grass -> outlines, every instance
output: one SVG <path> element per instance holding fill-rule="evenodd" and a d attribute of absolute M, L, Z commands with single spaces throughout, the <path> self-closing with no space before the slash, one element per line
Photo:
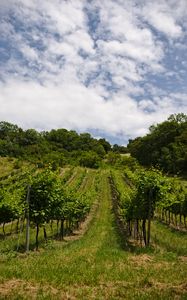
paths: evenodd
<path fill-rule="evenodd" d="M 12 170 L 13 172 L 14 166 L 15 159 L 8 158 L 4 157 L 0 157 L 0 180 L 1 178 L 2 177 L 8 175 L 11 173 Z"/>
<path fill-rule="evenodd" d="M 21 254 L 16 257 L 4 256 L 0 263 L 1 277 L 0 294 L 0 299 L 110 299 L 187 299 L 187 287 L 186 283 L 187 273 L 185 250 L 186 240 L 185 236 L 169 230 L 163 225 L 155 223 L 153 226 L 153 231 L 155 238 L 153 246 L 149 248 L 134 248 L 130 253 L 129 248 L 125 249 L 122 242 L 123 237 L 118 234 L 111 206 L 111 195 L 107 171 L 102 171 L 100 182 L 98 202 L 99 206 L 89 226 L 88 230 L 83 237 L 75 241 L 65 242 L 54 242 L 47 249 L 29 253 L 29 255 Z M 167 245 L 171 245 L 169 250 Z"/>
<path fill-rule="evenodd" d="M 176 256 L 184 255 L 183 256 L 187 255 L 187 236 L 186 232 L 178 231 L 176 229 L 172 228 L 167 225 L 157 222 L 159 221 L 154 221 L 152 225 L 152 239 L 155 243 L 157 247 L 159 247 L 168 253 L 172 253 Z"/>
<path fill-rule="evenodd" d="M 73 174 L 72 175 L 66 183 L 69 186 L 73 189 L 75 186 L 75 189 L 77 185 L 77 181 L 81 180 L 80 181 L 84 178 L 83 177 L 82 175 L 84 175 L 85 169 L 84 169 L 80 167 L 75 167 L 73 171 Z"/>

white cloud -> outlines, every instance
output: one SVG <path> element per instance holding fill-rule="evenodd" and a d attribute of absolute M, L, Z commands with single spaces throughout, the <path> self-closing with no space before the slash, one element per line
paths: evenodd
<path fill-rule="evenodd" d="M 20 47 L 20 49 L 22 53 L 27 59 L 32 60 L 36 60 L 38 59 L 38 55 L 36 50 L 33 48 L 32 48 L 25 44 L 22 44 L 24 45 Z"/>
<path fill-rule="evenodd" d="M 179 24 L 177 24 L 177 15 L 175 12 L 176 5 L 178 1 L 177 2 L 171 1 L 161 1 L 149 3 L 151 2 L 147 1 L 147 6 L 146 4 L 143 10 L 143 13 L 146 20 L 159 31 L 163 33 L 170 38 L 177 38 L 181 36 L 182 34 L 182 26 Z M 187 6 L 186 4 L 186 8 L 187 10 Z"/>
<path fill-rule="evenodd" d="M 72 45 L 74 49 L 78 50 L 82 49 L 86 52 L 92 54 L 95 52 L 93 48 L 93 42 L 91 38 L 88 33 L 84 30 L 78 30 L 72 34 L 65 37 L 65 40 L 67 43 Z"/>
<path fill-rule="evenodd" d="M 81 130 L 97 130 L 104 133 L 108 136 L 133 137 L 144 134 L 149 126 L 153 123 L 164 120 L 169 114 L 182 111 L 187 112 L 187 100 L 185 91 L 172 92 L 151 81 L 151 77 L 165 74 L 169 81 L 177 72 L 167 67 L 164 62 L 169 46 L 183 51 L 186 23 L 180 24 L 187 14 L 184 9 L 187 5 L 185 0 L 174 1 L 164 0 L 153 3 L 147 0 L 143 2 L 115 0 L 97 0 L 90 2 L 83 0 L 68 1 L 16 0 L 3 1 L 0 4 L 2 19 L 0 26 L 1 36 L 5 45 L 3 54 L 7 49 L 8 59 L 4 58 L 0 72 L 1 83 L 0 98 L 0 119 L 16 123 L 22 126 L 43 129 L 62 127 Z M 93 21 L 88 24 L 89 16 L 85 9 L 92 14 L 97 8 L 97 19 L 93 29 Z M 159 35 L 153 31 L 149 24 L 169 38 L 169 42 L 161 39 Z M 186 76 L 181 71 L 180 76 Z M 171 8 L 174 4 L 175 11 Z M 11 19 L 10 15 L 15 17 Z"/>
<path fill-rule="evenodd" d="M 162 50 L 159 46 L 159 48 L 155 48 L 153 44 L 152 47 L 148 48 L 142 45 L 134 44 L 130 42 L 122 42 L 114 40 L 115 41 L 106 41 L 108 42 L 102 41 L 98 41 L 98 45 L 100 50 L 105 54 L 110 53 L 116 56 L 120 55 L 124 57 L 129 57 L 138 61 L 138 62 L 151 64 L 152 61 L 156 61 L 160 59 L 162 56 Z"/>
<path fill-rule="evenodd" d="M 183 109 L 187 112 L 185 105 L 187 95 L 171 95 L 171 97 L 155 97 L 154 103 L 150 100 L 142 100 L 139 106 L 136 101 L 129 97 L 123 92 L 116 93 L 110 101 L 104 101 L 100 95 L 93 88 L 87 88 L 83 85 L 74 83 L 57 86 L 52 84 L 47 86 L 42 86 L 36 83 L 30 82 L 19 82 L 14 80 L 1 87 L 0 103 L 1 103 L 0 119 L 14 122 L 26 127 L 36 127 L 39 129 L 49 129 L 55 127 L 76 128 L 82 131 L 90 129 L 96 129 L 114 136 L 120 133 L 124 135 L 136 136 L 145 133 L 148 127 L 153 123 L 164 119 L 170 114 Z M 184 99 L 176 106 L 175 98 L 177 98 Z M 151 113 L 147 113 L 147 109 L 154 109 Z M 16 95 L 12 96 L 12 91 L 16 91 Z"/>

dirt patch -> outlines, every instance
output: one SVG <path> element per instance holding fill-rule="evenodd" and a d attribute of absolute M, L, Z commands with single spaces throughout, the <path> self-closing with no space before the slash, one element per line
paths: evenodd
<path fill-rule="evenodd" d="M 187 283 L 182 283 L 178 285 L 176 285 L 169 283 L 170 284 L 166 283 L 154 282 L 153 283 L 152 287 L 156 290 L 159 291 L 160 294 L 163 294 L 164 292 L 168 292 L 173 295 L 172 296 L 174 300 L 185 299 L 180 297 L 187 296 Z"/>
<path fill-rule="evenodd" d="M 139 266 L 140 266 L 148 264 L 153 262 L 153 258 L 150 256 L 146 254 L 140 254 L 142 255 L 130 256 L 128 260 L 130 260 L 128 261 L 134 265 Z"/>
<path fill-rule="evenodd" d="M 155 270 L 164 270 L 162 269 L 166 270 L 170 269 L 173 264 L 174 266 L 175 262 L 171 262 L 161 261 L 163 262 L 158 262 L 154 263 L 154 265 L 153 266 Z"/>
<path fill-rule="evenodd" d="M 24 280 L 15 279 L 11 279 L 13 280 L 9 280 L 0 284 L 0 295 L 3 296 L 7 296 L 14 293 L 15 291 L 19 289 L 19 290 L 23 290 L 23 289 L 31 295 L 32 295 L 32 298 L 29 299 L 35 299 L 36 294 L 37 290 L 37 287 L 32 285 L 31 284 L 31 283 L 23 281 Z"/>
<path fill-rule="evenodd" d="M 0 296 L 6 299 L 10 299 L 14 296 L 16 295 L 20 295 L 25 297 L 25 299 L 36 299 L 37 297 L 38 292 L 41 291 L 43 295 L 47 294 L 48 296 L 48 294 L 55 297 L 55 296 L 59 294 L 59 290 L 55 289 L 54 287 L 45 285 L 41 287 L 39 284 L 35 284 L 31 282 L 23 281 L 25 280 L 16 279 L 13 279 L 0 283 Z"/>
<path fill-rule="evenodd" d="M 57 289 L 49 285 L 42 285 L 36 284 L 22 280 L 16 279 L 12 279 L 0 284 L 0 293 L 1 299 L 17 299 L 20 295 L 22 299 L 35 300 L 38 295 L 48 296 L 49 299 L 69 300 L 80 299 L 98 299 L 102 300 L 109 299 L 132 299 L 132 295 L 143 295 L 145 291 L 153 296 L 153 292 L 161 295 L 168 292 L 172 292 L 173 299 L 181 299 L 181 295 L 186 295 L 187 289 L 187 283 L 183 283 L 176 285 L 166 283 L 156 282 L 152 281 L 133 284 L 132 282 L 121 281 L 109 282 L 101 282 L 96 286 L 84 285 L 78 284 L 67 286 L 67 285 L 60 289 Z"/>
<path fill-rule="evenodd" d="M 66 299 L 64 300 L 71 299 L 98 299 L 102 300 L 111 299 L 133 299 L 133 295 L 144 295 L 145 291 L 152 296 L 155 291 L 155 295 L 159 293 L 161 295 L 172 291 L 173 299 L 181 299 L 181 295 L 185 295 L 186 291 L 186 284 L 181 284 L 173 286 L 172 284 L 168 284 L 157 282 L 147 282 L 142 285 L 138 285 L 130 282 L 122 281 L 117 281 L 115 282 L 100 282 L 97 286 L 81 285 L 74 285 L 70 287 L 66 287 L 66 291 L 62 291 L 61 295 L 62 299 Z"/>
<path fill-rule="evenodd" d="M 187 263 L 187 256 L 181 256 L 180 255 L 179 260 L 185 263 Z"/>

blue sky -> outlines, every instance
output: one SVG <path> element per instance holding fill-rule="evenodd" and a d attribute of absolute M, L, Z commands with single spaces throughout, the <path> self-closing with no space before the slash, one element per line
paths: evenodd
<path fill-rule="evenodd" d="M 128 139 L 143 135 L 147 132 L 150 125 L 163 121 L 171 114 L 180 112 L 187 113 L 187 0 L 181 0 L 126 0 L 52 0 L 0 0 L 0 119 L 15 123 L 25 128 L 35 128 L 39 130 L 49 130 L 53 128 L 61 128 L 74 129 L 80 132 L 90 132 L 96 137 L 105 137 L 112 143 L 126 144 Z"/>

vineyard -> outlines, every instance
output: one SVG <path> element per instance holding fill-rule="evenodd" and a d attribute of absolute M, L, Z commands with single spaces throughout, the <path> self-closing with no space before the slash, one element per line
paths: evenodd
<path fill-rule="evenodd" d="M 174 179 L 168 178 L 162 175 L 160 171 L 154 169 L 150 171 L 141 170 L 133 172 L 128 169 L 122 172 L 116 171 L 111 173 L 111 180 L 112 188 L 115 200 L 115 204 L 118 216 L 122 221 L 126 228 L 127 235 L 132 237 L 137 240 L 139 240 L 142 246 L 142 241 L 144 242 L 145 246 L 150 244 L 151 232 L 151 221 L 154 217 L 170 226 L 174 226 L 180 230 L 186 231 L 187 201 L 187 190 L 185 185 Z"/>
<path fill-rule="evenodd" d="M 49 237 L 61 240 L 64 238 L 64 235 L 72 234 L 74 229 L 78 229 L 80 224 L 84 221 L 89 212 L 92 205 L 96 198 L 96 194 L 98 182 L 98 174 L 94 171 L 82 168 L 67 168 L 58 172 L 52 172 L 50 167 L 45 170 L 39 170 L 27 167 L 27 170 L 21 169 L 8 175 L 3 176 L 0 183 L 1 187 L 0 194 L 0 221 L 2 225 L 3 241 L 0 246 L 5 248 L 7 252 L 7 244 L 10 250 L 24 251 L 24 243 L 26 252 L 31 246 L 32 249 L 34 245 L 33 236 L 36 227 L 35 238 L 35 247 L 37 251 L 39 247 L 39 240 L 47 242 Z M 42 228 L 42 236 L 39 234 Z"/>
<path fill-rule="evenodd" d="M 0 208 L 1 238 L 0 243 L 1 263 L 0 291 L 1 299 L 152 299 L 187 299 L 187 288 L 185 278 L 187 278 L 187 234 L 186 222 L 187 208 L 187 189 L 185 180 L 167 177 L 155 169 L 146 170 L 142 168 L 133 171 L 126 167 L 122 169 L 106 168 L 96 170 L 87 168 L 69 166 L 55 170 L 50 166 L 44 169 L 25 163 L 18 165 L 17 161 L 13 159 L 2 158 L 0 162 L 1 171 L 0 180 Z"/>

